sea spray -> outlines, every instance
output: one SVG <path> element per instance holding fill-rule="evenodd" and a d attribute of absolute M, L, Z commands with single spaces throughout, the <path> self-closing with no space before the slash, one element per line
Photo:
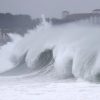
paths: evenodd
<path fill-rule="evenodd" d="M 24 57 L 26 65 L 33 70 L 33 74 L 35 72 L 37 72 L 37 75 L 43 72 L 46 72 L 48 75 L 47 70 L 52 73 L 53 71 L 54 76 L 64 79 L 75 77 L 76 78 L 80 78 L 91 81 L 99 81 L 100 79 L 99 77 L 100 75 L 99 58 L 100 60 L 100 38 L 99 40 L 100 34 L 100 29 L 98 25 L 95 26 L 95 25 L 78 24 L 74 23 L 57 26 L 53 26 L 50 24 L 46 22 L 45 23 L 47 24 L 43 24 L 43 23 L 39 26 L 38 26 L 36 30 L 30 30 L 28 34 L 24 36 L 21 40 L 15 47 L 12 51 L 15 52 L 10 55 L 10 56 L 14 57 L 16 60 L 17 58 L 15 66 L 20 60 L 24 55 Z M 50 62 L 53 61 L 52 63 Z"/>
<path fill-rule="evenodd" d="M 2 46 L 1 45 L 0 52 L 0 72 L 3 72 L 14 67 L 15 66 L 13 62 L 11 61 L 15 59 L 12 59 L 13 54 L 15 49 L 16 44 L 21 40 L 21 36 L 20 36 L 16 34 L 9 34 L 9 38 L 10 37 L 12 41 L 7 43 L 8 44 L 6 44 Z"/>

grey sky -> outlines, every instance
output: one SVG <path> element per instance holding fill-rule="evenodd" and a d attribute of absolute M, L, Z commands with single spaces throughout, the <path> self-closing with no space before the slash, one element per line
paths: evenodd
<path fill-rule="evenodd" d="M 58 16 L 62 15 L 61 14 L 61 11 L 65 9 L 71 12 L 71 13 L 86 12 L 91 12 L 91 10 L 98 8 L 100 8 L 100 0 L 0 0 L 0 12 L 10 12 L 14 14 L 28 14 L 32 16 L 33 18 L 35 17 L 39 17 L 42 15 L 40 14 L 45 14 L 47 16 L 51 16 L 49 17 L 55 16 L 53 17 Z"/>

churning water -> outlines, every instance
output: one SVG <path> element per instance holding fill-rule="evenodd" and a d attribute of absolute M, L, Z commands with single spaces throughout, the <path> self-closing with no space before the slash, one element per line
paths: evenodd
<path fill-rule="evenodd" d="M 12 39 L 12 41 L 1 47 L 0 52 L 0 67 L 1 75 L 11 75 L 9 76 L 22 75 L 26 76 L 29 75 L 35 77 L 42 74 L 45 76 L 60 79 L 76 78 L 80 78 L 85 80 L 92 81 L 97 82 L 95 81 L 100 81 L 100 27 L 95 25 L 83 24 L 78 24 L 74 23 L 57 26 L 54 26 L 47 22 L 43 21 L 43 23 L 37 27 L 37 29 L 29 31 L 24 37 L 23 37 L 16 35 L 9 35 Z"/>

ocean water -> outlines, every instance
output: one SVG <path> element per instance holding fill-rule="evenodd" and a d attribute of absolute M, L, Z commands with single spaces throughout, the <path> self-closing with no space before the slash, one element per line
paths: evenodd
<path fill-rule="evenodd" d="M 59 98 L 56 100 L 66 100 L 64 99 L 73 100 L 86 100 L 97 100 L 96 97 L 100 98 L 99 94 L 100 88 L 100 84 L 95 84 L 100 82 L 100 48 L 100 29 L 98 25 L 88 24 L 80 23 L 82 24 L 73 23 L 56 26 L 54 26 L 50 23 L 49 23 L 44 20 L 43 21 L 35 30 L 31 30 L 23 37 L 20 36 L 16 34 L 10 34 L 9 36 L 11 37 L 12 41 L 6 44 L 0 48 L 0 99 L 3 100 L 47 100 L 47 99 L 51 100 L 55 100 L 56 96 L 57 97 Z"/>

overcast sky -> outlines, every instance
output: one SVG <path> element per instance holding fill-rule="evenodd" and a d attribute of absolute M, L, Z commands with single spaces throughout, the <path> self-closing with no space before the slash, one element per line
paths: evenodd
<path fill-rule="evenodd" d="M 62 10 L 66 9 L 66 10 L 70 11 L 70 13 L 86 12 L 91 12 L 91 10 L 98 8 L 100 8 L 100 0 L 0 0 L 0 12 L 9 12 L 15 14 L 28 14 L 32 16 L 33 18 L 38 17 L 42 16 L 41 15 L 41 14 L 45 14 L 48 18 L 48 16 L 53 17 L 58 16 L 60 17 Z"/>

